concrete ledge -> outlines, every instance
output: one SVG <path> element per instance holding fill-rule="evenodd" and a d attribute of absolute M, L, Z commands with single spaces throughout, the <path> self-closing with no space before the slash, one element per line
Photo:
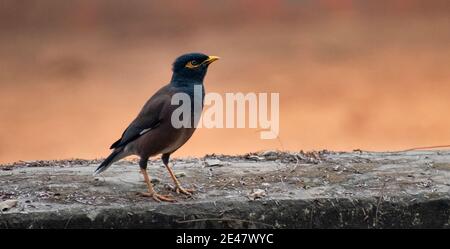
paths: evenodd
<path fill-rule="evenodd" d="M 177 203 L 159 203 L 136 195 L 136 191 L 145 191 L 145 186 L 135 161 L 125 161 L 113 166 L 100 177 L 91 176 L 98 162 L 83 160 L 44 162 L 23 162 L 0 166 L 0 203 L 6 200 L 17 200 L 17 205 L 0 213 L 0 228 L 450 228 L 450 151 L 419 151 L 399 153 L 372 153 L 366 152 L 338 153 L 325 151 L 316 153 L 284 153 L 271 151 L 240 156 L 209 156 L 204 158 L 177 160 L 174 167 L 184 185 L 196 188 L 197 192 L 192 199 L 174 193 Z M 149 162 L 149 170 L 160 193 L 169 194 L 171 181 L 165 169 L 159 160 Z"/>

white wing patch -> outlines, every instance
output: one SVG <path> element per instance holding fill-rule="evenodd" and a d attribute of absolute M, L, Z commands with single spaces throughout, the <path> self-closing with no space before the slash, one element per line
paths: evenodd
<path fill-rule="evenodd" d="M 150 128 L 148 128 L 143 130 L 138 134 L 141 135 L 142 135 L 146 133 L 152 129 Z"/>

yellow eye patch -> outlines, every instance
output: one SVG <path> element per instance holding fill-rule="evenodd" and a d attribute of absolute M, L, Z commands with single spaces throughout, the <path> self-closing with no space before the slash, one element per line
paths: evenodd
<path fill-rule="evenodd" d="M 198 61 L 192 60 L 194 61 L 190 61 L 184 66 L 188 68 L 189 68 L 193 69 L 191 68 L 195 68 L 201 65 L 199 64 L 201 63 L 196 62 Z"/>

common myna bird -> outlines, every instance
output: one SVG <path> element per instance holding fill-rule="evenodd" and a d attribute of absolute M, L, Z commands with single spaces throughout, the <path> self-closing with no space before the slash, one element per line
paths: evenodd
<path fill-rule="evenodd" d="M 140 169 L 148 188 L 148 192 L 142 193 L 143 196 L 151 197 L 157 201 L 175 201 L 168 196 L 159 194 L 154 190 L 146 169 L 149 157 L 162 154 L 162 160 L 170 175 L 174 182 L 176 192 L 191 195 L 193 190 L 183 188 L 169 165 L 169 156 L 187 142 L 194 132 L 196 128 L 196 122 L 194 109 L 192 104 L 191 113 L 191 120 L 195 123 L 189 127 L 175 128 L 172 123 L 172 113 L 180 106 L 171 104 L 172 96 L 178 93 L 182 93 L 187 94 L 190 98 L 192 103 L 194 103 L 194 86 L 202 86 L 201 97 L 201 109 L 203 109 L 203 102 L 205 94 L 203 86 L 203 81 L 209 65 L 213 62 L 219 59 L 219 57 L 206 55 L 201 53 L 190 53 L 178 57 L 173 64 L 173 74 L 170 83 L 158 90 L 146 103 L 138 115 L 123 133 L 121 138 L 111 145 L 112 152 L 96 170 L 94 174 L 98 174 L 104 171 L 115 162 L 131 155 L 136 155 L 140 157 L 139 165 Z"/>

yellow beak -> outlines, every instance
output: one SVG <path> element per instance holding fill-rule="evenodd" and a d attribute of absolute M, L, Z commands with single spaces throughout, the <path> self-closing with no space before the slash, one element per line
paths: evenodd
<path fill-rule="evenodd" d="M 208 59 L 203 62 L 202 64 L 206 64 L 206 65 L 210 64 L 215 61 L 219 60 L 220 57 L 214 56 L 208 56 Z"/>

